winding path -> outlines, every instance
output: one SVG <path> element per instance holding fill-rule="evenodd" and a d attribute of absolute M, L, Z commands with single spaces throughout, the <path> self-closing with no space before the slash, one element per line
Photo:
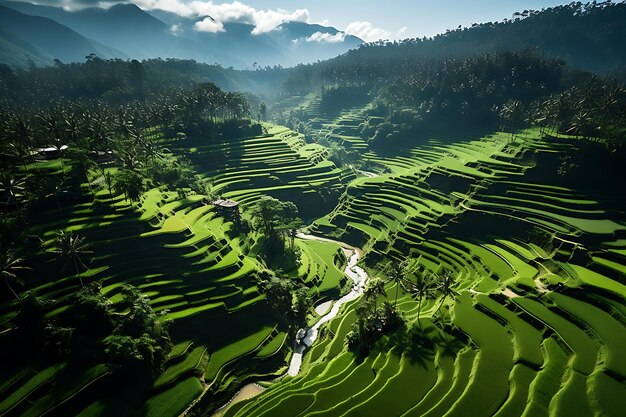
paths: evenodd
<path fill-rule="evenodd" d="M 348 302 L 356 299 L 362 295 L 368 280 L 368 274 L 361 268 L 356 265 L 362 256 L 362 251 L 358 248 L 352 246 L 345 243 L 329 239 L 301 233 L 297 233 L 297 237 L 303 239 L 335 243 L 339 244 L 347 254 L 348 258 L 348 263 L 345 269 L 345 273 L 353 282 L 353 286 L 350 292 L 342 297 L 335 301 L 330 311 L 319 319 L 317 323 L 307 330 L 301 329 L 298 333 L 303 334 L 297 341 L 298 344 L 292 356 L 287 375 L 295 376 L 299 373 L 302 361 L 302 357 L 305 350 L 313 345 L 318 336 L 320 327 L 337 316 L 342 305 Z"/>
<path fill-rule="evenodd" d="M 362 295 L 369 279 L 368 274 L 361 268 L 356 265 L 363 255 L 362 250 L 346 243 L 330 239 L 302 233 L 295 235 L 300 239 L 320 241 L 339 244 L 348 258 L 348 263 L 345 269 L 345 273 L 353 282 L 353 286 L 350 292 L 334 302 L 330 311 L 319 319 L 317 323 L 308 329 L 300 329 L 298 333 L 302 335 L 297 341 L 298 344 L 292 356 L 288 370 L 287 375 L 292 376 L 296 376 L 300 371 L 303 355 L 306 349 L 312 346 L 318 336 L 320 327 L 337 316 L 342 305 L 358 298 Z M 237 393 L 232 399 L 213 414 L 212 417 L 221 417 L 227 408 L 233 404 L 244 398 L 241 394 L 243 391 L 255 384 L 248 384 Z M 248 398 L 257 395 L 263 391 L 262 389 L 257 389 L 244 397 Z M 184 416 L 192 408 L 193 404 L 181 415 Z"/>

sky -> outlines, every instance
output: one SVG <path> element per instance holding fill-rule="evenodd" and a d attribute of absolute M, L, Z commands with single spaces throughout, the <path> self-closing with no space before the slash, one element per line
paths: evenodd
<path fill-rule="evenodd" d="M 69 10 L 95 5 L 108 6 L 116 2 L 133 2 L 145 10 L 161 9 L 197 19 L 196 30 L 211 32 L 224 31 L 223 23 L 236 21 L 254 24 L 256 34 L 272 31 L 283 22 L 292 21 L 301 21 L 332 26 L 349 34 L 357 36 L 366 41 L 374 41 L 380 39 L 400 39 L 410 37 L 432 36 L 457 27 L 509 18 L 517 11 L 556 6 L 570 1 L 554 0 L 233 0 L 229 1 L 219 0 L 23 0 L 49 4 L 60 5 Z M 337 38 L 322 41 L 337 41 L 341 39 Z M 212 18 L 205 18 L 208 14 Z"/>
<path fill-rule="evenodd" d="M 312 0 L 308 1 L 286 0 L 247 0 L 248 4 L 258 9 L 279 8 L 288 10 L 305 9 L 309 12 L 311 21 L 318 23 L 326 20 L 330 25 L 344 31 L 353 22 L 369 22 L 372 26 L 385 32 L 393 39 L 412 37 L 432 36 L 460 26 L 468 26 L 477 23 L 493 21 L 511 17 L 514 12 L 526 9 L 539 9 L 568 3 L 571 1 L 547 0 Z"/>

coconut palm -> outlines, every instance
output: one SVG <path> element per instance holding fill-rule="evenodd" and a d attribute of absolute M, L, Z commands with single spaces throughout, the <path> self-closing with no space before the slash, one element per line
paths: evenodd
<path fill-rule="evenodd" d="M 84 237 L 73 233 L 67 233 L 64 231 L 59 231 L 57 235 L 57 246 L 53 252 L 57 254 L 57 256 L 65 261 L 64 268 L 70 261 L 74 266 L 75 270 L 80 280 L 81 286 L 83 286 L 82 276 L 80 274 L 80 267 L 86 268 L 86 267 L 81 258 L 82 256 L 94 253 L 90 249 L 90 244 L 86 243 Z"/>
<path fill-rule="evenodd" d="M 22 300 L 14 289 L 12 284 L 16 284 L 22 286 L 24 283 L 19 274 L 23 271 L 31 269 L 22 265 L 23 259 L 15 256 L 14 252 L 10 251 L 4 254 L 0 254 L 0 272 L 7 286 L 11 292 L 16 298 L 21 305 Z"/>
<path fill-rule="evenodd" d="M 18 207 L 20 202 L 26 200 L 26 185 L 25 187 L 26 180 L 24 177 L 20 178 L 17 178 L 7 174 L 0 176 L 0 193 L 4 194 L 6 198 L 5 205 L 14 204 Z"/>
<path fill-rule="evenodd" d="M 60 196 L 68 192 L 69 187 L 65 178 L 60 181 L 55 182 L 52 191 L 46 195 L 46 198 L 50 197 L 54 197 L 60 215 L 63 216 L 59 199 Z"/>
<path fill-rule="evenodd" d="M 510 133 L 511 142 L 515 140 L 515 130 L 518 128 L 525 117 L 525 108 L 522 102 L 518 100 L 510 100 L 502 106 L 499 114 L 502 120 L 508 125 L 508 129 Z"/>
<path fill-rule="evenodd" d="M 417 317 L 418 323 L 421 331 L 422 327 L 420 319 L 422 301 L 431 297 L 435 293 L 436 287 L 432 275 L 419 274 L 415 283 L 411 283 L 410 291 L 413 296 L 417 297 L 418 301 L 418 313 Z"/>
<path fill-rule="evenodd" d="M 24 168 L 28 171 L 26 161 L 29 149 L 32 145 L 34 141 L 34 133 L 28 121 L 20 115 L 14 115 L 8 119 L 6 127 L 6 133 L 10 136 L 10 140 L 8 142 L 8 147 L 11 153 L 20 158 Z"/>
<path fill-rule="evenodd" d="M 403 286 L 406 280 L 406 276 L 409 272 L 408 269 L 409 265 L 408 260 L 406 260 L 399 262 L 392 260 L 387 266 L 386 271 L 388 278 L 389 276 L 388 282 L 393 282 L 396 286 L 394 306 L 394 309 L 397 309 L 397 303 L 399 292 L 400 287 Z"/>
<path fill-rule="evenodd" d="M 436 311 L 439 312 L 441 307 L 447 298 L 451 298 L 453 299 L 456 297 L 457 293 L 455 289 L 456 284 L 453 279 L 449 272 L 445 272 L 441 278 L 440 278 L 438 283 L 436 287 L 441 295 L 441 301 Z"/>

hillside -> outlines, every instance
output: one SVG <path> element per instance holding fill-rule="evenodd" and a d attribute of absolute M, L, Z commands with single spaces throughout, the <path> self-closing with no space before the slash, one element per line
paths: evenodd
<path fill-rule="evenodd" d="M 625 2 L 615 3 L 576 3 L 538 10 L 527 10 L 501 22 L 478 23 L 468 27 L 451 30 L 431 38 L 409 39 L 398 42 L 382 42 L 369 44 L 336 59 L 333 65 L 354 64 L 370 61 L 393 60 L 401 59 L 420 60 L 459 57 L 498 51 L 519 51 L 525 49 L 531 49 L 549 58 L 563 59 L 569 66 L 594 72 L 609 73 L 621 70 L 626 64 L 622 46 L 626 40 L 626 28 L 623 23 L 626 19 L 626 6 Z"/>
<path fill-rule="evenodd" d="M 45 55 L 66 62 L 81 61 L 91 53 L 95 53 L 104 58 L 111 57 L 108 48 L 101 48 L 93 42 L 71 29 L 51 19 L 27 15 L 6 7 L 0 6 L 0 23 L 2 30 L 9 33 L 9 37 L 5 36 L 3 40 L 7 44 L 11 43 L 18 46 L 26 41 L 36 48 L 23 49 L 21 53 L 28 56 L 35 63 L 42 63 Z M 53 63 L 49 60 L 48 64 Z"/>
<path fill-rule="evenodd" d="M 53 58 L 33 44 L 11 32 L 0 30 L 0 56 L 5 57 L 3 63 L 15 67 L 28 67 L 31 62 L 38 66 L 44 66 L 49 65 L 53 60 Z"/>

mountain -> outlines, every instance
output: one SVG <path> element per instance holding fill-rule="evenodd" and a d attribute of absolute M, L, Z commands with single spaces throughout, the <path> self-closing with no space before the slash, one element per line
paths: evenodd
<path fill-rule="evenodd" d="M 0 29 L 0 61 L 4 64 L 16 67 L 27 67 L 31 65 L 42 66 L 46 66 L 53 62 L 53 57 L 49 55 L 44 51 L 23 38 L 11 32 Z"/>
<path fill-rule="evenodd" d="M 519 51 L 525 49 L 531 49 L 547 57 L 561 59 L 574 68 L 601 73 L 616 73 L 626 67 L 626 54 L 623 49 L 626 42 L 626 3 L 584 3 L 578 2 L 537 11 L 528 10 L 515 14 L 513 18 L 498 22 L 475 24 L 468 28 L 459 28 L 431 38 L 411 39 L 392 43 L 382 42 L 370 44 L 336 59 L 337 63 L 341 65 L 357 61 L 406 60 L 440 59 L 506 51 Z"/>
<path fill-rule="evenodd" d="M 101 46 L 66 26 L 48 18 L 28 15 L 6 7 L 0 6 L 0 21 L 2 44 L 2 63 L 15 62 L 21 62 L 25 59 L 37 64 L 52 63 L 52 59 L 58 59 L 64 62 L 81 61 L 88 55 L 92 53 L 107 58 L 117 56 L 110 48 Z M 10 55 L 14 53 L 19 54 L 17 58 Z M 20 60 L 19 55 L 24 56 Z"/>
<path fill-rule="evenodd" d="M 56 7 L 38 5 L 20 2 L 1 2 L 6 6 L 30 15 L 46 17 L 69 27 L 89 38 L 101 43 L 120 50 L 127 56 L 137 59 L 157 57 L 175 57 L 198 59 L 202 58 L 202 54 L 196 51 L 202 46 L 190 44 L 185 48 L 180 47 L 181 40 L 169 32 L 168 26 L 156 18 L 148 14 L 133 4 L 118 4 L 108 9 L 90 8 L 72 12 Z M 194 53 L 189 53 L 190 48 Z"/>
<path fill-rule="evenodd" d="M 91 8 L 70 12 L 61 8 L 14 1 L 0 1 L 0 4 L 25 14 L 51 19 L 74 30 L 87 38 L 118 51 L 125 56 L 136 59 L 161 58 L 193 59 L 200 62 L 213 63 L 240 68 L 252 68 L 254 63 L 262 66 L 275 65 L 290 66 L 330 58 L 357 46 L 363 42 L 354 36 L 340 36 L 340 41 L 330 42 L 307 42 L 306 38 L 317 32 L 335 35 L 340 32 L 334 28 L 304 23 L 286 23 L 269 33 L 253 34 L 254 25 L 232 22 L 223 24 L 225 31 L 216 33 L 196 31 L 195 24 L 203 18 L 187 18 L 161 10 L 144 11 L 134 4 L 117 4 L 107 9 Z"/>
<path fill-rule="evenodd" d="M 254 26 L 246 23 L 224 23 L 224 31 L 215 33 L 202 32 L 195 30 L 194 25 L 199 19 L 185 18 L 170 12 L 156 9 L 148 12 L 173 28 L 179 36 L 191 39 L 213 50 L 228 51 L 229 57 L 239 62 L 245 63 L 245 67 L 251 67 L 255 62 L 260 66 L 272 66 L 276 65 L 293 66 L 302 63 L 309 63 L 334 57 L 360 45 L 364 42 L 357 37 L 349 35 L 342 36 L 341 42 L 307 42 L 306 39 L 317 32 L 334 36 L 341 32 L 335 28 L 301 22 L 290 22 L 284 23 L 274 30 L 266 33 L 253 34 Z"/>

